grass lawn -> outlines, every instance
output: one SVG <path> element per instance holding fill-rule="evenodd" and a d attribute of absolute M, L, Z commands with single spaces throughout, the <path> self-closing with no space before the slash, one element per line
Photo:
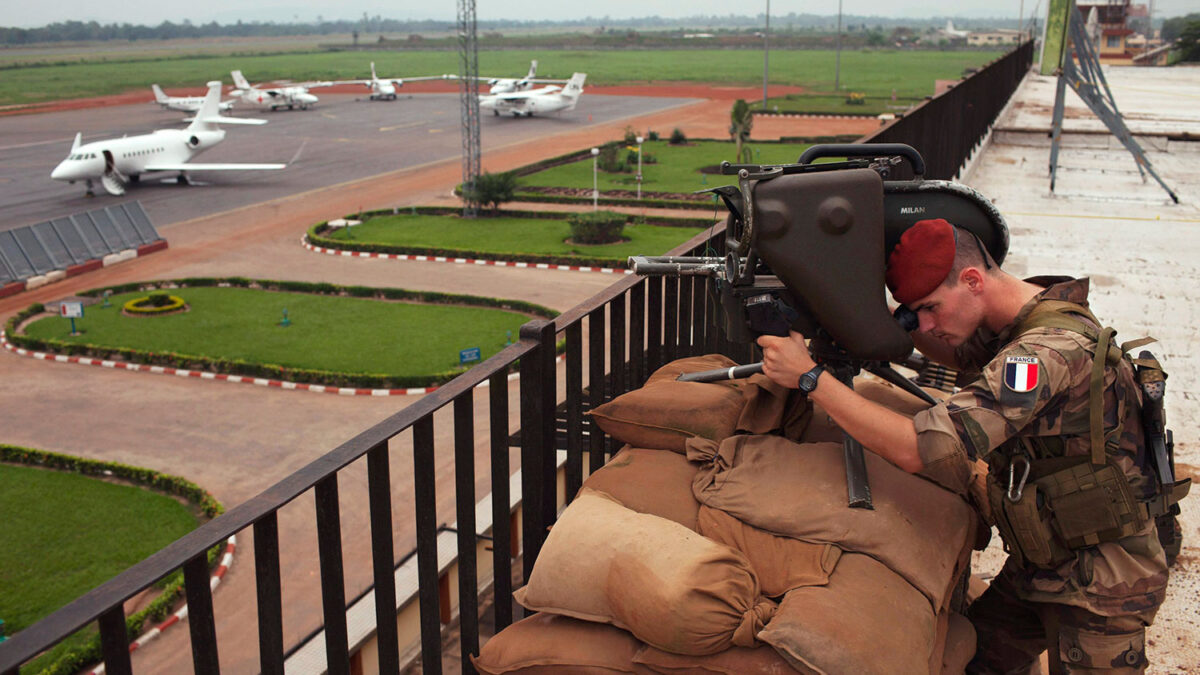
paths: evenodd
<path fill-rule="evenodd" d="M 197 87 L 214 78 L 229 82 L 231 69 L 241 69 L 252 83 L 275 79 L 308 80 L 355 79 L 369 76 L 369 62 L 374 61 L 381 77 L 407 77 L 458 72 L 458 55 L 452 50 L 404 51 L 382 50 L 275 54 L 218 55 L 181 53 L 177 58 L 131 58 L 7 68 L 0 80 L 0 105 L 104 95 L 144 89 L 150 101 L 149 85 L 155 82 L 166 88 L 184 86 Z M 762 52 L 755 50 L 483 50 L 478 57 L 481 75 L 521 77 L 527 70 L 531 59 L 539 59 L 539 77 L 565 79 L 575 71 L 587 72 L 589 85 L 672 81 L 729 84 L 762 83 Z M 842 50 L 839 91 L 890 97 L 894 89 L 899 97 L 918 98 L 934 93 L 934 80 L 960 78 L 964 68 L 981 66 L 999 56 L 1001 52 L 951 51 Z M 835 56 L 834 50 L 780 50 L 771 52 L 769 79 L 772 83 L 805 87 L 814 92 L 834 92 Z"/>
<path fill-rule="evenodd" d="M 9 635 L 23 629 L 194 529 L 199 524 L 189 507 L 172 498 L 136 487 L 114 484 L 74 474 L 13 465 L 0 465 L 0 509 L 5 523 L 0 529 L 0 616 Z M 83 633 L 69 638 L 68 642 L 83 641 Z"/>
<path fill-rule="evenodd" d="M 867 96 L 862 104 L 850 104 L 846 102 L 847 94 L 801 93 L 768 99 L 768 109 L 784 112 L 830 114 L 876 115 L 883 113 L 903 111 L 924 99 L 897 96 L 896 100 L 892 100 L 890 95 L 884 94 Z"/>
<path fill-rule="evenodd" d="M 104 346 L 204 356 L 217 359 L 237 359 L 286 367 L 384 375 L 421 376 L 450 372 L 459 366 L 459 350 L 479 346 L 484 360 L 504 347 L 508 330 L 515 336 L 520 326 L 531 318 L 520 313 L 496 309 L 447 305 L 429 305 L 236 288 L 194 287 L 169 291 L 188 302 L 189 312 L 155 317 L 124 317 L 119 307 L 126 301 L 145 293 L 112 295 L 112 307 L 87 306 L 84 319 L 76 319 L 77 327 L 87 332 L 78 337 L 70 336 L 66 319 L 48 316 L 27 326 L 27 335 Z M 291 326 L 277 326 L 286 307 Z"/>
<path fill-rule="evenodd" d="M 606 258 L 623 263 L 629 255 L 660 255 L 700 232 L 703 228 L 639 225 L 626 225 L 624 235 L 629 241 L 603 245 L 577 245 L 564 242 L 571 235 L 567 220 L 506 217 L 481 217 L 477 219 L 466 219 L 453 215 L 398 215 L 375 217 L 359 226 L 338 229 L 324 236 L 343 241 L 382 244 L 420 248 L 432 248 L 476 252 L 502 256 L 506 254 L 536 254 Z"/>
<path fill-rule="evenodd" d="M 643 191 L 656 192 L 685 193 L 738 182 L 736 176 L 700 173 L 702 167 L 719 165 L 721 161 L 735 161 L 735 146 L 732 142 L 716 141 L 702 141 L 673 147 L 666 140 L 648 141 L 643 144 Z M 565 187 L 591 189 L 593 184 L 593 165 L 589 158 L 548 169 L 518 179 L 521 185 L 548 187 Z M 755 163 L 794 163 L 809 145 L 805 144 L 751 143 L 747 145 L 753 150 Z M 599 172 L 598 183 L 601 194 L 613 190 L 636 190 L 636 160 L 634 173 L 615 173 Z M 650 164 L 644 161 L 647 156 L 653 156 L 657 163 Z"/>

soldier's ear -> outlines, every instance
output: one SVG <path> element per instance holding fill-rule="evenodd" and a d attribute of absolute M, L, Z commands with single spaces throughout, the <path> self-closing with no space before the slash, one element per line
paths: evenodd
<path fill-rule="evenodd" d="M 984 279 L 983 273 L 978 268 L 972 267 L 968 267 L 960 271 L 959 282 L 966 285 L 970 292 L 977 293 L 983 289 Z"/>

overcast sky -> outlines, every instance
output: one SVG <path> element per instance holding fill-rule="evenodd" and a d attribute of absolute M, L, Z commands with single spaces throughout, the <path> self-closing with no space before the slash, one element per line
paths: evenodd
<path fill-rule="evenodd" d="M 315 21 L 318 16 L 329 19 L 356 19 L 366 13 L 396 19 L 429 19 L 454 21 L 456 9 L 455 0 L 441 0 L 435 3 L 407 0 L 388 2 L 369 0 L 360 3 L 325 0 L 211 0 L 183 3 L 154 0 L 124 0 L 120 2 L 97 2 L 93 0 L 55 0 L 48 2 L 22 2 L 18 0 L 0 0 L 0 25 L 30 27 L 71 20 L 147 24 L 188 19 L 195 23 L 249 21 Z M 657 15 L 664 17 L 760 13 L 767 3 L 720 0 L 602 0 L 598 2 L 563 2 L 559 0 L 477 0 L 477 19 L 580 19 L 590 17 L 628 18 Z M 843 11 L 848 14 L 920 18 L 941 15 L 968 17 L 1017 17 L 1021 0 L 957 0 L 936 5 L 919 0 L 843 0 Z M 790 13 L 836 14 L 838 0 L 778 0 L 770 5 L 772 15 Z M 1155 0 L 1155 16 L 1171 17 L 1200 9 L 1196 0 Z M 1048 0 L 1024 0 L 1024 13 L 1044 15 Z"/>

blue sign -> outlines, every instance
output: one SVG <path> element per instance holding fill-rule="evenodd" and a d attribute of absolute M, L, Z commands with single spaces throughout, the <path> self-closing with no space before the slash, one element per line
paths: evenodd
<path fill-rule="evenodd" d="M 478 362 L 481 360 L 481 349 L 477 347 L 465 349 L 460 351 L 460 365 L 462 364 Z"/>

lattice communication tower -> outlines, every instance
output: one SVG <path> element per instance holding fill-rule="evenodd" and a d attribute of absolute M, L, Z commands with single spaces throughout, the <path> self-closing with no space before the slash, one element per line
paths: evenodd
<path fill-rule="evenodd" d="M 459 75 L 460 93 L 462 153 L 463 217 L 476 217 L 480 205 L 474 187 L 481 172 L 480 127 L 479 103 L 477 94 L 478 70 L 476 31 L 476 0 L 457 0 L 458 42 L 460 60 Z"/>

